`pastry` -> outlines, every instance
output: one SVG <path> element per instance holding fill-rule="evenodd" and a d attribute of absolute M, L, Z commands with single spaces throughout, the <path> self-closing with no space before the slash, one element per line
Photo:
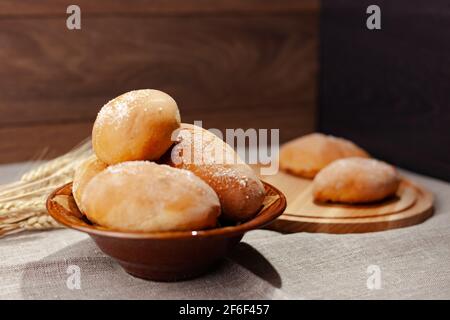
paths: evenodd
<path fill-rule="evenodd" d="M 176 143 L 173 147 L 169 155 L 165 158 L 164 162 L 174 167 L 189 170 L 202 179 L 212 187 L 219 197 L 224 218 L 233 221 L 244 221 L 250 219 L 257 213 L 261 206 L 265 195 L 265 190 L 263 185 L 252 169 L 243 161 L 239 157 L 235 151 L 226 143 L 212 133 L 200 127 L 188 124 L 181 124 Z"/>
<path fill-rule="evenodd" d="M 81 212 L 85 212 L 84 207 L 81 201 L 81 196 L 88 182 L 96 175 L 105 169 L 108 165 L 100 160 L 94 155 L 92 155 L 77 168 L 74 175 L 72 188 L 73 192 L 73 196 L 77 205 Z"/>
<path fill-rule="evenodd" d="M 133 160 L 156 160 L 167 151 L 173 142 L 171 138 L 172 134 L 180 125 L 180 115 L 176 102 L 167 94 L 161 91 L 148 89 L 127 92 L 104 105 L 98 114 L 93 127 L 92 136 L 92 144 L 97 157 L 105 163 L 112 164 Z"/>
<path fill-rule="evenodd" d="M 131 161 L 110 166 L 97 175 L 87 184 L 82 196 L 82 202 L 85 208 L 85 213 L 90 221 L 99 225 L 116 230 L 135 232 L 146 232 L 196 230 L 215 227 L 220 213 L 220 203 L 215 191 L 202 180 L 189 171 L 174 168 L 147 161 Z"/>
<path fill-rule="evenodd" d="M 400 184 L 400 180 L 395 168 L 388 164 L 378 160 L 361 158 L 347 158 L 334 161 L 319 172 L 314 179 L 313 184 L 313 196 L 316 201 L 322 202 L 363 203 L 377 201 L 381 200 L 387 197 L 395 195 Z"/>
<path fill-rule="evenodd" d="M 369 158 L 368 153 L 363 150 L 352 142 L 345 139 L 319 133 L 313 133 L 301 137 L 284 144 L 280 149 L 280 168 L 289 173 L 302 177 L 311 179 L 323 168 L 335 160 L 350 157 L 358 157 Z"/>

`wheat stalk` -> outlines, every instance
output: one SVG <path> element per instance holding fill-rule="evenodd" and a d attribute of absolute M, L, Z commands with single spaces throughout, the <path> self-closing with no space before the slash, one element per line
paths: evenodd
<path fill-rule="evenodd" d="M 46 230 L 50 229 L 61 228 L 62 226 L 57 223 L 54 219 L 45 212 L 30 212 L 28 216 L 27 216 L 22 219 L 12 219 L 8 221 L 6 220 L 4 221 L 0 220 L 0 237 L 16 233 L 27 230 Z"/>
<path fill-rule="evenodd" d="M 83 141 L 82 143 L 67 153 L 61 156 L 43 163 L 23 174 L 19 181 L 14 182 L 0 186 L 0 237 L 16 233 L 27 230 L 41 230 L 57 228 L 61 226 L 48 215 L 45 206 L 46 199 L 51 191 L 60 186 L 71 181 L 75 170 L 80 164 L 92 154 L 90 141 Z"/>
<path fill-rule="evenodd" d="M 69 170 L 73 167 L 72 162 L 87 153 L 91 153 L 91 145 L 89 141 L 86 141 L 71 151 L 59 157 L 49 161 L 42 165 L 41 165 L 34 169 L 29 171 L 22 175 L 21 180 L 23 182 L 32 182 L 47 178 L 57 172 L 65 171 Z"/>
<path fill-rule="evenodd" d="M 45 202 L 45 197 L 34 197 L 34 198 L 26 200 L 14 201 L 4 202 L 0 202 L 0 212 L 8 212 L 12 214 L 12 213 L 32 210 L 40 207 L 45 208 L 44 206 Z M 2 215 L 0 215 L 1 219 Z"/>

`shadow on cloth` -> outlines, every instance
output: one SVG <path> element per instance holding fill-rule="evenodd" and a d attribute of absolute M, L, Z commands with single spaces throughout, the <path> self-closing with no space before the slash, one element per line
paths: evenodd
<path fill-rule="evenodd" d="M 278 288 L 282 287 L 279 274 L 274 268 L 256 249 L 245 243 L 240 243 L 231 255 L 209 273 L 199 278 L 185 281 L 168 283 L 147 281 L 130 276 L 112 259 L 100 251 L 91 239 L 84 239 L 42 259 L 25 265 L 22 276 L 21 288 L 24 299 L 282 299 L 287 298 Z M 67 283 L 72 274 L 67 272 L 70 265 L 77 265 L 80 269 L 80 279 L 81 289 L 69 289 Z"/>

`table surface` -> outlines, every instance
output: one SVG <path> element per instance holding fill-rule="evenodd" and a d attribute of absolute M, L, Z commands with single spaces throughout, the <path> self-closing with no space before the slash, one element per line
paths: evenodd
<path fill-rule="evenodd" d="M 218 268 L 198 279 L 173 283 L 161 283 L 142 280 L 129 276 L 113 260 L 102 253 L 88 236 L 82 233 L 66 229 L 18 234 L 0 239 L 0 299 L 212 299 L 443 299 L 450 299 L 450 184 L 448 183 L 402 170 L 403 174 L 422 185 L 434 193 L 436 199 L 434 216 L 420 225 L 376 233 L 338 235 L 305 233 L 283 234 L 266 230 L 258 230 L 247 233 L 243 240 Z M 0 166 L 0 184 L 13 180 L 31 165 L 22 163 Z M 66 284 L 72 280 L 69 266 L 79 266 L 80 276 L 80 290 Z M 380 281 L 376 288 L 372 286 L 375 275 Z"/>

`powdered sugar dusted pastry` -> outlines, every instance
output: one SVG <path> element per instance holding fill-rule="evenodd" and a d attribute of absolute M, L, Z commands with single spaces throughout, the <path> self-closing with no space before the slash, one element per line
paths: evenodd
<path fill-rule="evenodd" d="M 74 176 L 72 188 L 73 192 L 73 196 L 78 207 L 84 213 L 84 207 L 81 201 L 81 196 L 88 182 L 96 175 L 105 169 L 108 165 L 100 160 L 94 155 L 90 156 L 81 166 L 76 169 Z"/>
<path fill-rule="evenodd" d="M 318 173 L 314 179 L 313 184 L 313 195 L 315 200 L 323 202 L 361 203 L 377 201 L 396 194 L 400 181 L 399 177 L 394 167 L 386 163 L 374 159 L 354 158 L 347 158 L 334 161 Z"/>
<path fill-rule="evenodd" d="M 223 215 L 227 220 L 240 221 L 247 220 L 255 215 L 261 206 L 265 196 L 265 190 L 263 185 L 252 169 L 243 161 L 239 157 L 235 151 L 227 144 L 211 132 L 197 126 L 186 124 L 182 124 L 178 136 L 178 141 L 172 149 L 165 162 L 175 167 L 189 170 L 202 179 L 212 187 L 219 197 L 222 208 Z"/>
<path fill-rule="evenodd" d="M 85 215 L 93 222 L 99 225 L 117 230 L 142 232 L 188 230 L 196 230 L 215 227 L 220 213 L 220 204 L 216 193 L 203 181 L 192 173 L 186 170 L 182 170 L 146 161 L 132 161 L 110 166 L 94 177 L 87 185 L 82 197 L 82 202 L 86 209 Z"/>
<path fill-rule="evenodd" d="M 335 160 L 350 157 L 358 157 L 369 158 L 368 153 L 363 150 L 352 142 L 345 139 L 319 133 L 312 133 L 291 141 L 283 145 L 280 149 L 280 168 L 285 171 L 306 178 L 312 178 L 324 167 Z"/>
<path fill-rule="evenodd" d="M 99 112 L 93 127 L 92 136 L 93 149 L 99 159 L 109 164 L 114 164 L 131 160 L 155 160 L 165 153 L 172 144 L 171 135 L 180 126 L 180 115 L 176 102 L 168 95 L 162 91 L 147 89 L 128 92 L 108 102 Z"/>

